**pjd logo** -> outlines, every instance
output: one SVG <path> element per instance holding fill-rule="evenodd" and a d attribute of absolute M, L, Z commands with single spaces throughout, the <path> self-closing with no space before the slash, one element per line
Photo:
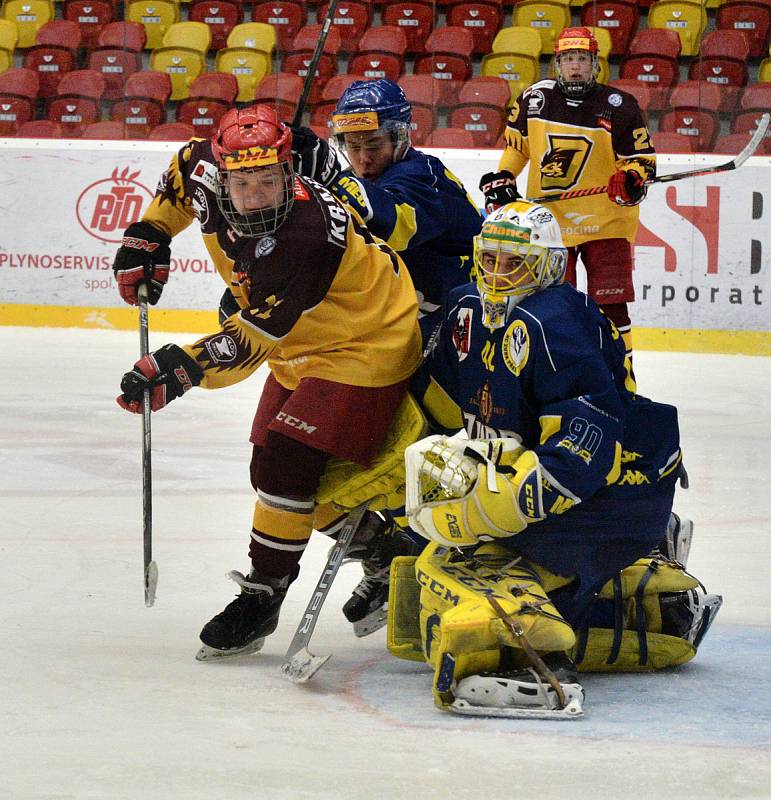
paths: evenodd
<path fill-rule="evenodd" d="M 141 218 L 143 204 L 153 198 L 153 192 L 137 180 L 140 171 L 131 172 L 128 166 L 121 171 L 116 166 L 109 178 L 102 179 L 88 185 L 81 193 L 76 202 L 76 217 L 82 228 L 90 235 L 102 241 L 117 244 L 121 244 L 124 228 Z"/>
<path fill-rule="evenodd" d="M 529 336 L 526 324 L 521 320 L 515 320 L 505 332 L 502 345 L 502 356 L 507 367 L 515 376 L 519 376 L 527 363 L 529 355 Z"/>

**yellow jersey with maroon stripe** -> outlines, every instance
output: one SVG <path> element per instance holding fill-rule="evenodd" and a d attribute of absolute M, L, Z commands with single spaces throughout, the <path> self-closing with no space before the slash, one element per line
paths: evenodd
<path fill-rule="evenodd" d="M 197 218 L 211 259 L 237 299 L 242 311 L 230 317 L 219 330 L 184 348 L 204 369 L 203 388 L 218 388 L 243 380 L 267 360 L 278 382 L 292 390 L 303 377 L 315 377 L 346 384 L 369 387 L 388 386 L 411 376 L 421 359 L 421 345 L 416 294 L 408 271 L 399 257 L 381 240 L 376 238 L 355 214 L 319 184 L 304 178 L 295 177 L 293 206 L 287 219 L 274 234 L 259 238 L 238 236 L 227 224 L 216 203 L 216 167 L 208 140 L 191 140 L 173 158 L 143 219 L 174 236 Z"/>
<path fill-rule="evenodd" d="M 599 84 L 589 95 L 581 100 L 570 99 L 564 96 L 553 80 L 544 80 L 527 88 L 512 106 L 505 131 L 506 144 L 498 170 L 508 170 L 516 176 L 530 163 L 526 196 L 536 198 L 571 190 L 605 185 L 616 170 L 634 170 L 646 179 L 656 175 L 655 153 L 649 133 L 635 98 L 627 92 Z M 634 242 L 639 214 L 638 206 L 618 206 L 604 194 L 552 202 L 548 205 L 560 221 L 565 245 L 572 246 L 595 239 L 623 238 Z"/>

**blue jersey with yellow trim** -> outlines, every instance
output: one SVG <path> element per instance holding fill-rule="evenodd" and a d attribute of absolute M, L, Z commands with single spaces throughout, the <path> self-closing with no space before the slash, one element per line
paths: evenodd
<path fill-rule="evenodd" d="M 590 298 L 566 284 L 533 293 L 509 311 L 505 325 L 492 332 L 483 325 L 480 299 L 475 285 L 471 284 L 452 291 L 437 347 L 426 362 L 416 383 L 428 412 L 445 430 L 463 427 L 471 439 L 519 435 L 525 446 L 537 453 L 547 479 L 556 491 L 552 498 L 557 507 L 546 509 L 553 516 L 609 486 L 643 493 L 679 467 L 680 457 L 676 409 L 636 395 L 619 334 Z"/>
<path fill-rule="evenodd" d="M 450 290 L 469 281 L 472 262 L 473 237 L 480 232 L 482 218 L 476 206 L 460 182 L 438 158 L 410 148 L 403 159 L 393 164 L 374 181 L 357 178 L 350 172 L 343 173 L 331 187 L 338 197 L 357 211 L 372 232 L 400 254 L 408 268 L 418 294 L 422 312 L 428 313 L 443 305 Z"/>

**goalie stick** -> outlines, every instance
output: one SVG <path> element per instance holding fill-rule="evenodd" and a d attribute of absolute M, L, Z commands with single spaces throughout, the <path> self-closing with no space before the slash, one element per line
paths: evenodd
<path fill-rule="evenodd" d="M 282 674 L 289 680 L 295 683 L 306 683 L 332 655 L 317 656 L 309 651 L 308 646 L 321 610 L 335 576 L 350 544 L 364 516 L 370 501 L 366 501 L 350 511 L 341 530 L 336 542 L 329 554 L 326 564 L 304 613 L 301 621 L 285 655 L 285 660 L 281 668 Z"/>
<path fill-rule="evenodd" d="M 736 169 L 746 162 L 746 160 L 754 154 L 764 137 L 768 128 L 771 116 L 764 112 L 756 129 L 744 149 L 733 159 L 720 165 L 703 167 L 698 169 L 657 176 L 645 181 L 646 186 L 658 183 L 665 183 L 704 175 L 708 175 Z M 580 189 L 570 190 L 557 194 L 530 199 L 529 202 L 540 204 L 582 197 L 602 194 L 607 192 L 607 185 Z"/>
<path fill-rule="evenodd" d="M 291 125 L 294 127 L 300 126 L 307 101 L 315 75 L 316 69 L 320 60 L 323 50 L 334 16 L 338 0 L 330 0 L 330 1 L 320 34 L 306 74 L 301 95 L 299 99 Z"/>
<path fill-rule="evenodd" d="M 144 389 L 142 407 L 142 459 L 143 481 L 143 517 L 144 595 L 145 607 L 154 606 L 158 577 L 157 563 L 152 559 L 152 496 L 151 473 L 151 418 L 150 391 L 149 387 Z M 140 351 L 141 358 L 149 354 L 148 296 L 147 284 L 141 283 L 138 288 Z"/>

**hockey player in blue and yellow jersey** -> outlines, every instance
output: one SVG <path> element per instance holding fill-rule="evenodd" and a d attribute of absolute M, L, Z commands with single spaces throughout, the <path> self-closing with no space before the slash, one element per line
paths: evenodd
<path fill-rule="evenodd" d="M 620 335 L 591 299 L 563 281 L 567 256 L 556 217 L 544 207 L 518 200 L 489 215 L 475 241 L 476 282 L 452 291 L 437 345 L 413 385 L 435 425 L 449 434 L 464 430 L 469 439 L 434 435 L 407 450 L 407 510 L 412 528 L 432 542 L 418 558 L 414 574 L 420 587 L 419 635 L 424 657 L 434 665 L 436 702 L 461 713 L 509 716 L 580 716 L 583 693 L 575 669 L 653 669 L 690 660 L 720 604 L 720 597 L 705 594 L 668 552 L 658 558 L 647 557 L 667 535 L 677 478 L 684 479 L 676 408 L 636 395 Z M 403 654 L 406 636 L 398 567 L 392 579 L 389 643 L 396 654 Z"/>

